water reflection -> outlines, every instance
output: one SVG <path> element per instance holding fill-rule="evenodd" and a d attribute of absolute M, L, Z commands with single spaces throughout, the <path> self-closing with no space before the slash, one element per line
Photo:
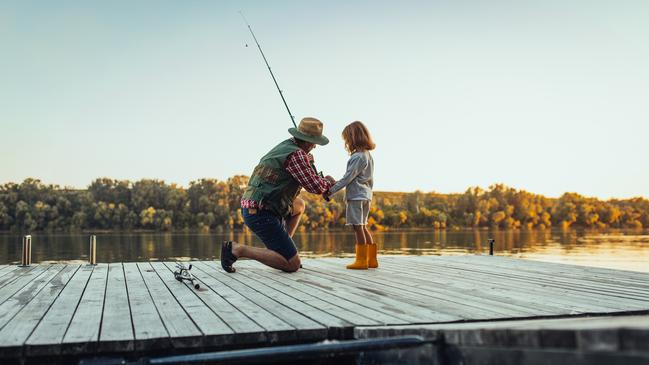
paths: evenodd
<path fill-rule="evenodd" d="M 599 232 L 571 230 L 440 230 L 420 231 L 394 231 L 378 233 L 374 236 L 381 254 L 440 255 L 485 253 L 489 250 L 487 242 L 489 238 L 495 239 L 495 254 L 518 257 L 644 271 L 649 272 L 649 231 L 628 231 L 620 230 Z M 97 258 L 99 262 L 166 260 L 187 260 L 191 259 L 212 260 L 218 259 L 220 242 L 224 240 L 233 240 L 255 246 L 264 247 L 250 231 L 245 230 L 214 234 L 182 233 L 114 233 L 97 235 Z M 33 262 L 85 262 L 88 258 L 88 235 L 78 234 L 41 234 L 33 234 Z M 329 232 L 300 232 L 296 234 L 295 241 L 302 256 L 310 257 L 331 256 L 351 256 L 354 251 L 354 235 L 349 231 Z M 1 234 L 0 239 L 0 263 L 18 263 L 20 258 L 21 235 Z"/>

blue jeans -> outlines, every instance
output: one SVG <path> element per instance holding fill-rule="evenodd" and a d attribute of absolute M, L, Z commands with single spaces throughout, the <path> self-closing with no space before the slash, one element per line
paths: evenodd
<path fill-rule="evenodd" d="M 242 214 L 245 224 L 257 235 L 267 248 L 276 252 L 283 256 L 287 261 L 297 255 L 297 249 L 291 237 L 289 236 L 285 226 L 285 221 L 270 211 L 257 209 L 255 214 L 251 214 L 247 208 L 242 208 Z"/>

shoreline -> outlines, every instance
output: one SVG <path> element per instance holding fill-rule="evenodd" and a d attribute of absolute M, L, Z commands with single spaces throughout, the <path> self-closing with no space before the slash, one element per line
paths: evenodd
<path fill-rule="evenodd" d="M 545 232 L 549 231 L 556 232 L 560 231 L 564 232 L 568 232 L 627 233 L 639 233 L 649 234 L 649 228 L 603 228 L 573 227 L 567 228 L 559 227 L 537 228 L 515 228 L 483 227 L 454 227 L 445 229 L 430 227 L 409 227 L 407 228 L 391 228 L 380 230 L 373 230 L 372 233 L 426 232 L 467 232 L 471 231 L 492 232 Z M 103 235 L 118 234 L 159 234 L 182 235 L 186 234 L 197 235 L 206 235 L 238 233 L 244 233 L 249 230 L 244 227 L 241 228 L 203 231 L 195 229 L 179 230 L 146 230 L 142 229 L 130 230 L 107 230 L 103 229 L 95 230 L 61 231 L 47 231 L 47 230 L 24 232 L 0 231 L 0 235 L 21 235 L 32 234 L 63 235 L 82 235 L 99 234 Z M 349 229 L 336 227 L 337 228 L 299 229 L 295 234 L 327 233 L 348 233 L 353 232 Z"/>

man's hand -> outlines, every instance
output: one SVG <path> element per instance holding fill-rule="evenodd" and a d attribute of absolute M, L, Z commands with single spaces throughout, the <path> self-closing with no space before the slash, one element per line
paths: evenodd
<path fill-rule="evenodd" d="M 332 176 L 328 175 L 324 178 L 332 185 L 333 185 L 337 182 L 336 181 Z"/>

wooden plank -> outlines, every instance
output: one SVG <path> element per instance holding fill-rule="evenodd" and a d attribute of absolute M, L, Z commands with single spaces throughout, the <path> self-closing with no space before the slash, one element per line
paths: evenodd
<path fill-rule="evenodd" d="M 202 346 L 203 342 L 203 333 L 196 326 L 188 315 L 169 291 L 150 264 L 139 262 L 137 265 L 160 316 L 169 334 L 172 346 L 179 348 L 195 347 Z"/>
<path fill-rule="evenodd" d="M 23 352 L 23 345 L 33 331 L 67 284 L 70 279 L 78 269 L 80 265 L 67 265 L 48 281 L 41 289 L 35 290 L 33 299 L 26 304 L 0 332 L 0 338 L 2 338 L 2 347 L 0 347 L 0 357 L 11 357 L 13 358 L 21 356 Z M 54 272 L 57 270 L 50 270 Z"/>
<path fill-rule="evenodd" d="M 271 309 L 273 314 L 297 330 L 296 335 L 302 340 L 319 339 L 323 339 L 327 337 L 327 328 L 311 319 L 304 316 L 291 308 L 286 307 L 273 299 L 266 296 L 234 279 L 228 274 L 222 272 L 214 267 L 210 268 L 205 262 L 194 262 L 196 267 L 242 295 L 255 303 L 261 307 Z"/>
<path fill-rule="evenodd" d="M 542 265 L 532 264 L 532 260 L 523 260 L 517 259 L 501 260 L 501 257 L 493 256 L 489 257 L 471 256 L 466 259 L 466 263 L 471 263 L 476 270 L 492 271 L 504 269 L 517 271 L 518 276 L 528 276 L 536 280 L 543 280 L 560 287 L 576 289 L 588 293 L 599 293 L 604 292 L 613 293 L 617 296 L 626 294 L 626 299 L 636 298 L 640 296 L 647 298 L 649 286 L 646 282 L 636 280 L 632 281 L 612 274 L 604 278 L 596 274 L 584 272 L 581 268 L 575 265 L 556 264 L 550 265 L 540 264 Z M 462 262 L 443 257 L 442 261 L 452 265 L 461 265 Z"/>
<path fill-rule="evenodd" d="M 531 308 L 519 302 L 503 301 L 501 297 L 483 296 L 479 302 L 475 300 L 475 293 L 468 290 L 450 290 L 445 282 L 445 279 L 428 275 L 404 275 L 400 272 L 393 272 L 385 270 L 372 270 L 371 274 L 347 271 L 340 263 L 329 260 L 324 260 L 313 265 L 313 269 L 317 274 L 321 264 L 328 275 L 335 275 L 343 280 L 350 280 L 360 285 L 365 285 L 377 291 L 384 291 L 388 295 L 432 308 L 450 315 L 456 316 L 460 319 L 483 319 L 506 318 L 514 316 L 526 316 L 537 313 L 553 313 L 546 308 Z M 432 285 L 425 289 L 414 286 L 418 283 L 424 283 L 431 284 L 431 280 L 438 280 L 437 284 Z"/>
<path fill-rule="evenodd" d="M 379 270 L 371 270 L 360 272 L 348 271 L 341 265 L 335 265 L 333 261 L 327 261 L 310 263 L 307 267 L 317 276 L 332 283 L 336 283 L 336 288 L 341 287 L 345 287 L 356 288 L 362 291 L 362 295 L 375 302 L 381 303 L 386 309 L 386 306 L 397 308 L 405 312 L 411 318 L 406 318 L 412 323 L 431 323 L 455 321 L 462 319 L 460 316 L 437 312 L 435 307 L 428 304 L 423 304 L 419 302 L 415 304 L 410 304 L 404 301 L 401 297 L 406 295 L 410 296 L 409 292 L 413 284 L 412 278 L 397 283 L 391 282 L 388 286 L 387 279 L 394 280 L 394 274 L 387 277 Z M 346 279 L 333 276 L 332 272 L 344 270 L 344 274 L 352 278 Z M 389 288 L 392 292 L 397 291 L 395 295 L 388 295 L 384 292 Z M 378 285 L 368 291 L 368 287 L 373 282 Z M 444 306 L 443 304 L 438 301 L 433 299 L 435 303 Z M 521 307 L 516 307 L 515 310 L 522 311 Z M 317 266 L 333 264 L 332 266 Z M 447 304 L 444 308 L 448 308 Z"/>
<path fill-rule="evenodd" d="M 304 269 L 290 275 L 278 272 L 266 267 L 267 273 L 274 273 L 273 279 L 290 288 L 296 291 L 316 296 L 322 300 L 338 306 L 358 315 L 368 316 L 381 324 L 406 324 L 410 322 L 400 318 L 391 313 L 387 314 L 380 310 L 360 304 L 355 301 L 348 300 L 345 296 L 341 296 L 330 286 L 316 282 L 310 281 L 310 275 Z M 238 265 L 243 266 L 250 262 L 242 261 Z M 250 263 L 255 265 L 262 265 L 255 263 Z"/>
<path fill-rule="evenodd" d="M 228 325 L 197 297 L 198 292 L 192 287 L 178 281 L 174 278 L 173 271 L 161 262 L 150 262 L 151 265 L 157 273 L 159 277 L 184 310 L 191 318 L 194 323 L 200 330 L 203 334 L 203 346 L 210 347 L 226 345 L 229 341 L 236 343 L 234 332 Z"/>
<path fill-rule="evenodd" d="M 520 317 L 520 307 L 526 316 L 535 315 L 555 315 L 559 313 L 572 313 L 579 309 L 570 304 L 563 303 L 559 304 L 545 301 L 532 301 L 529 296 L 520 294 L 520 288 L 506 285 L 500 285 L 486 281 L 481 277 L 468 275 L 463 272 L 454 273 L 450 270 L 444 270 L 434 267 L 427 271 L 411 263 L 393 263 L 385 259 L 381 264 L 381 268 L 396 277 L 400 277 L 404 280 L 412 280 L 412 286 L 436 296 L 440 290 L 443 295 L 462 296 L 460 300 L 469 303 L 478 303 L 486 307 L 496 309 L 500 308 L 511 310 L 505 317 Z M 424 282 L 410 277 L 427 278 Z M 404 265 L 408 266 L 408 271 L 404 273 Z M 476 298 L 481 298 L 477 302 Z"/>
<path fill-rule="evenodd" d="M 32 270 L 39 267 L 43 268 L 43 266 L 49 266 L 47 265 L 31 265 L 33 266 L 24 267 L 18 266 L 14 266 L 10 269 L 5 271 L 5 274 L 0 277 L 0 288 L 1 288 L 10 283 L 16 279 L 21 277 L 25 275 Z"/>
<path fill-rule="evenodd" d="M 515 270 L 522 275 L 529 275 L 533 277 L 542 277 L 549 280 L 560 278 L 562 283 L 564 283 L 568 286 L 572 285 L 579 286 L 594 287 L 632 295 L 639 294 L 645 294 L 646 290 L 649 289 L 649 284 L 639 281 L 631 282 L 626 279 L 621 279 L 613 275 L 605 278 L 594 276 L 590 274 L 579 273 L 559 267 L 554 266 L 540 266 L 540 267 L 529 265 L 527 260 L 513 260 L 503 261 L 486 256 L 469 256 L 464 260 L 460 261 L 448 258 L 440 258 L 441 261 L 453 264 L 466 264 L 470 263 L 474 266 L 488 270 Z"/>
<path fill-rule="evenodd" d="M 197 278 L 202 285 L 199 292 L 194 292 L 198 299 L 202 301 L 208 308 L 227 324 L 234 334 L 231 342 L 239 345 L 248 344 L 256 344 L 266 342 L 267 338 L 265 329 L 260 326 L 234 306 L 228 302 L 215 291 L 205 284 L 200 281 L 201 278 Z M 171 270 L 175 270 L 175 264 L 168 262 L 164 264 Z M 193 289 L 187 282 L 188 288 Z"/>
<path fill-rule="evenodd" d="M 456 269 L 466 273 L 480 275 L 490 282 L 503 282 L 520 290 L 528 289 L 540 295 L 546 295 L 547 300 L 556 301 L 568 301 L 573 304 L 583 306 L 584 310 L 607 311 L 630 310 L 634 308 L 639 309 L 645 308 L 644 302 L 632 299 L 623 298 L 602 288 L 599 291 L 597 288 L 582 286 L 575 286 L 567 280 L 559 278 L 555 275 L 543 276 L 539 275 L 531 277 L 522 272 L 514 270 L 498 269 L 498 271 L 487 270 L 483 270 L 475 264 L 470 267 L 459 267 L 455 266 Z M 592 309 L 593 306 L 603 307 L 600 309 Z"/>
<path fill-rule="evenodd" d="M 630 300 L 619 296 L 615 298 L 609 293 L 605 296 L 600 294 L 597 288 L 584 289 L 570 284 L 564 284 L 550 276 L 525 277 L 522 273 L 504 268 L 490 269 L 473 265 L 449 264 L 439 261 L 434 264 L 449 272 L 455 271 L 465 277 L 473 275 L 481 277 L 492 286 L 501 286 L 505 289 L 511 289 L 521 292 L 525 292 L 529 295 L 540 295 L 545 292 L 542 298 L 545 302 L 564 303 L 584 303 L 584 310 L 600 312 L 639 309 L 645 308 L 643 302 Z M 411 266 L 430 271 L 430 263 L 426 262 L 417 263 L 420 259 L 413 256 Z M 592 307 L 598 305 L 599 309 Z"/>
<path fill-rule="evenodd" d="M 124 263 L 123 267 L 125 275 L 129 304 L 133 323 L 135 342 L 135 347 L 137 351 L 153 350 L 170 347 L 171 343 L 169 334 L 163 323 L 161 318 L 139 270 L 136 263 Z"/>
<path fill-rule="evenodd" d="M 601 306 L 585 308 L 576 305 L 574 301 L 556 300 L 550 300 L 545 297 L 538 298 L 538 290 L 544 290 L 540 288 L 528 289 L 506 283 L 486 281 L 484 277 L 460 270 L 456 272 L 427 263 L 425 267 L 411 261 L 412 257 L 408 257 L 401 260 L 382 260 L 381 268 L 388 271 L 393 277 L 401 277 L 405 280 L 411 280 L 412 286 L 433 293 L 441 287 L 447 294 L 459 291 L 467 294 L 463 301 L 470 303 L 475 301 L 476 297 L 480 298 L 479 304 L 494 308 L 514 308 L 519 307 L 528 308 L 528 315 L 542 315 L 575 314 L 587 309 L 600 311 L 608 309 Z M 423 283 L 416 278 L 420 277 L 428 278 Z M 516 317 L 515 313 L 510 313 L 507 317 Z M 409 269 L 404 273 L 404 267 Z M 409 260 L 407 263 L 402 260 Z"/>
<path fill-rule="evenodd" d="M 397 310 L 407 315 L 415 317 L 417 322 L 448 322 L 461 320 L 465 317 L 451 312 L 452 308 L 441 302 L 431 305 L 431 297 L 422 298 L 408 289 L 408 283 L 400 283 L 395 286 L 386 285 L 384 281 L 377 278 L 381 273 L 377 271 L 366 271 L 348 270 L 337 260 L 306 260 L 306 272 L 310 275 L 310 279 L 319 278 L 328 281 L 330 286 L 336 289 L 342 286 L 357 289 L 358 293 L 382 305 L 383 310 Z M 378 285 L 375 280 L 381 281 Z M 394 298 L 399 298 L 397 303 Z M 410 322 L 414 322 L 411 317 Z"/>
<path fill-rule="evenodd" d="M 108 273 L 104 306 L 100 329 L 98 349 L 99 352 L 128 352 L 134 350 L 134 332 L 132 322 L 132 317 L 129 304 L 124 271 L 121 263 L 110 263 L 108 267 Z"/>
<path fill-rule="evenodd" d="M 318 307 L 305 303 L 290 296 L 268 285 L 265 281 L 261 282 L 250 278 L 244 274 L 240 275 L 231 275 L 230 277 L 234 279 L 283 305 L 296 311 L 306 317 L 328 328 L 331 335 L 336 334 L 343 333 L 344 329 L 352 327 L 350 323 L 325 311 Z"/>
<path fill-rule="evenodd" d="M 72 319 L 87 283 L 95 266 L 82 265 L 75 273 L 51 307 L 25 343 L 25 354 L 28 356 L 49 356 L 61 354 L 61 343 L 69 324 Z"/>
<path fill-rule="evenodd" d="M 568 270 L 586 276 L 595 276 L 606 277 L 611 276 L 637 282 L 645 282 L 649 281 L 649 273 L 647 272 L 632 271 L 628 270 L 604 268 L 580 265 L 576 265 L 567 263 L 552 262 L 535 260 L 534 259 L 509 257 L 494 255 L 496 256 L 488 256 L 497 260 L 506 262 L 513 261 L 523 261 L 529 265 L 545 268 L 550 268 L 564 270 Z M 475 255 L 478 256 L 487 256 L 485 255 Z"/>
<path fill-rule="evenodd" d="M 547 280 L 558 279 L 563 283 L 583 287 L 603 289 L 607 292 L 622 293 L 628 294 L 632 297 L 639 296 L 649 300 L 649 282 L 637 281 L 630 281 L 613 274 L 606 277 L 585 273 L 576 273 L 572 270 L 566 270 L 566 268 L 551 266 L 542 266 L 530 265 L 528 260 L 512 260 L 504 261 L 497 259 L 494 260 L 494 256 L 467 256 L 464 260 L 460 261 L 452 258 L 443 258 L 441 260 L 453 263 L 467 263 L 484 268 L 491 269 L 499 268 L 514 269 L 519 273 L 533 277 L 542 277 Z"/>
<path fill-rule="evenodd" d="M 27 274 L 25 278 L 18 279 L 20 280 L 15 283 L 20 284 L 19 290 L 15 291 L 12 296 L 5 301 L 0 306 L 0 329 L 4 328 L 15 315 L 36 296 L 41 289 L 46 286 L 51 279 L 64 268 L 64 265 L 53 265 L 40 272 L 41 275 L 30 277 Z M 18 282 L 26 278 L 30 280 L 25 283 L 20 283 Z"/>
<path fill-rule="evenodd" d="M 486 282 L 489 293 L 482 292 L 474 293 L 482 298 L 499 291 L 505 295 L 516 294 L 520 299 L 529 301 L 531 306 L 537 307 L 545 305 L 559 306 L 571 311 L 567 313 L 604 312 L 613 312 L 621 310 L 637 309 L 639 310 L 646 309 L 646 305 L 626 302 L 621 308 L 620 300 L 611 298 L 597 294 L 585 294 L 561 288 L 556 290 L 546 287 L 545 282 L 536 282 L 540 285 L 530 285 L 530 279 L 515 279 L 508 276 L 517 276 L 512 273 L 506 277 L 502 277 L 497 280 L 485 280 L 483 274 L 475 271 L 469 264 L 469 267 L 457 268 L 457 274 L 451 282 L 453 286 L 457 281 L 466 280 L 474 282 Z M 410 260 L 408 266 L 410 271 L 414 270 L 421 274 L 418 268 L 429 270 L 422 275 L 438 275 L 442 272 L 448 276 L 450 272 L 447 267 L 438 268 L 439 257 L 435 256 L 429 257 L 392 257 L 384 259 L 382 267 L 390 269 L 389 265 L 393 262 L 392 271 L 397 276 L 399 271 L 403 271 L 404 260 Z M 507 284 L 510 280 L 519 280 L 519 283 Z M 529 295 L 536 295 L 537 300 L 533 300 Z M 412 263 L 412 260 L 421 260 L 421 263 Z M 502 280 L 505 285 L 500 285 Z"/>
<path fill-rule="evenodd" d="M 493 277 L 489 274 L 476 269 L 472 266 L 462 268 L 440 262 L 418 262 L 414 257 L 409 267 L 425 275 L 436 276 L 446 276 L 457 281 L 464 281 L 472 283 L 478 282 L 482 284 L 478 289 L 483 290 L 487 289 L 494 293 L 504 293 L 511 292 L 528 299 L 532 300 L 531 296 L 542 296 L 542 302 L 548 305 L 564 308 L 572 308 L 581 301 L 585 305 L 584 310 L 589 311 L 596 311 L 615 310 L 615 307 L 607 306 L 607 299 L 600 296 L 597 303 L 593 303 L 592 300 L 584 300 L 583 297 L 589 295 L 581 293 L 578 294 L 564 288 L 555 288 L 543 282 L 537 282 L 520 278 L 514 273 Z M 395 263 L 385 260 L 385 267 L 397 270 L 401 263 Z M 561 292 L 561 296 L 556 296 L 557 292 Z"/>
<path fill-rule="evenodd" d="M 536 307 L 530 308 L 524 303 L 511 302 L 507 300 L 504 304 L 502 298 L 486 295 L 478 304 L 475 300 L 474 288 L 449 288 L 448 279 L 438 275 L 431 275 L 427 273 L 417 272 L 412 270 L 404 271 L 402 267 L 395 271 L 385 270 L 369 270 L 367 275 L 363 272 L 349 272 L 343 268 L 344 262 L 329 260 L 324 260 L 317 263 L 317 267 L 325 265 L 322 269 L 327 270 L 332 275 L 336 274 L 344 279 L 344 275 L 349 275 L 355 278 L 384 287 L 394 296 L 402 298 L 409 298 L 426 303 L 435 302 L 435 308 L 447 309 L 453 313 L 467 319 L 508 317 L 542 312 L 550 309 Z M 417 287 L 423 284 L 430 285 L 425 289 Z"/>
<path fill-rule="evenodd" d="M 613 277 L 617 280 L 627 280 L 634 283 L 646 283 L 649 279 L 649 272 L 632 271 L 620 269 L 613 269 L 571 264 L 567 263 L 540 261 L 532 259 L 501 256 L 497 255 L 493 256 L 485 255 L 467 255 L 473 259 L 494 259 L 491 261 L 499 261 L 505 263 L 520 263 L 532 268 L 536 268 L 544 270 L 553 270 L 566 272 L 585 277 L 591 277 L 606 278 Z M 441 257 L 447 258 L 445 255 Z"/>
<path fill-rule="evenodd" d="M 295 332 L 295 328 L 280 319 L 272 313 L 242 295 L 209 275 L 209 271 L 213 270 L 208 266 L 201 270 L 198 262 L 193 262 L 197 271 L 193 274 L 197 275 L 202 285 L 214 292 L 219 294 L 228 304 L 222 307 L 224 311 L 228 306 L 238 309 L 258 325 L 266 331 L 265 339 L 270 342 L 275 342 L 296 339 Z M 220 310 L 216 313 L 225 313 Z"/>
<path fill-rule="evenodd" d="M 313 295 L 295 290 L 275 279 L 273 273 L 267 272 L 267 270 L 257 268 L 250 266 L 245 266 L 249 269 L 241 271 L 241 275 L 246 276 L 276 290 L 284 293 L 302 302 L 318 308 L 355 326 L 366 326 L 377 325 L 381 323 L 370 318 L 348 310 L 335 304 L 330 303 L 320 299 L 317 295 Z"/>
<path fill-rule="evenodd" d="M 72 354 L 76 355 L 96 352 L 100 329 L 105 295 L 108 265 L 104 263 L 97 264 L 91 275 L 81 299 L 61 344 L 61 354 Z"/>
<path fill-rule="evenodd" d="M 372 290 L 368 290 L 367 283 L 347 282 L 336 278 L 328 273 L 318 271 L 312 268 L 309 268 L 304 271 L 309 274 L 308 281 L 322 286 L 329 289 L 331 293 L 335 293 L 348 300 L 353 301 L 359 304 L 394 316 L 410 323 L 422 323 L 452 321 L 456 321 L 460 318 L 442 313 L 440 313 L 418 304 L 412 304 L 399 299 L 393 298 L 387 295 L 382 291 Z"/>
<path fill-rule="evenodd" d="M 3 280 L 1 278 L 6 275 L 13 271 L 17 270 L 19 267 L 16 265 L 5 265 L 1 268 L 0 269 L 0 280 Z M 2 285 L 2 284 L 0 284 L 0 288 Z"/>
<path fill-rule="evenodd" d="M 498 280 L 492 280 L 487 276 L 470 269 L 459 269 L 436 264 L 433 268 L 429 263 L 423 266 L 413 262 L 409 264 L 409 270 L 415 270 L 421 275 L 443 275 L 447 283 L 447 289 L 462 287 L 474 291 L 473 295 L 482 299 L 487 297 L 498 298 L 505 303 L 513 301 L 520 305 L 526 305 L 531 308 L 547 308 L 550 314 L 556 315 L 561 314 L 600 313 L 614 312 L 618 310 L 615 305 L 608 307 L 601 296 L 597 302 L 585 300 L 580 296 L 573 294 L 569 291 L 559 291 L 540 285 L 533 285 L 529 282 L 512 277 L 503 277 Z M 402 271 L 402 264 L 395 265 L 384 259 L 384 269 L 391 270 L 396 276 Z M 417 284 L 418 288 L 431 289 L 429 284 Z"/>
<path fill-rule="evenodd" d="M 10 274 L 11 278 L 5 282 L 5 285 L 0 290 L 0 303 L 3 303 L 17 291 L 32 280 L 40 275 L 51 267 L 50 265 L 39 265 L 32 267 L 22 267 L 17 270 L 15 270 Z"/>

